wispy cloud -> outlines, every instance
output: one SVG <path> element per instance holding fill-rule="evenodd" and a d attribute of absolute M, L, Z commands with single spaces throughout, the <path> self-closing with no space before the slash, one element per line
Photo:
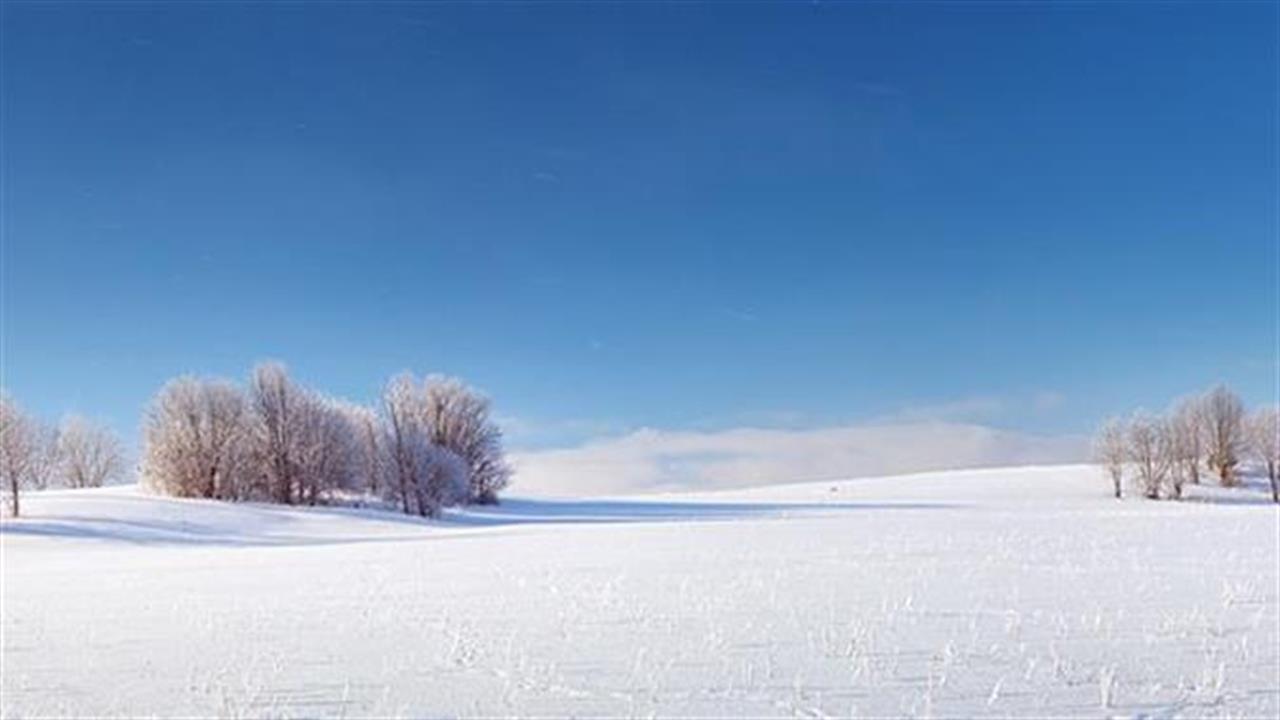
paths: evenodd
<path fill-rule="evenodd" d="M 804 430 L 741 428 L 716 431 L 666 431 L 647 428 L 570 448 L 513 454 L 519 492 L 535 494 L 611 494 L 683 489 L 705 489 L 888 474 L 942 469 L 1080 461 L 1085 455 L 1085 439 L 1073 436 L 1043 436 L 1000 430 L 976 424 L 934 421 L 854 425 Z"/>

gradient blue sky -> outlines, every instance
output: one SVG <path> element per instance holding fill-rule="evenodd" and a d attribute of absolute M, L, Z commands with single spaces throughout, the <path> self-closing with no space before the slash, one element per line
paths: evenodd
<path fill-rule="evenodd" d="M 357 400 L 370 400 L 385 377 L 400 369 L 457 373 L 493 394 L 517 445 L 550 446 L 634 428 L 701 429 L 748 425 L 821 426 L 973 406 L 985 423 L 1049 433 L 1082 432 L 1106 415 L 1226 379 L 1253 403 L 1273 397 L 1277 253 L 1277 6 L 1265 4 L 563 4 L 479 5 L 19 4 L 3 4 L 3 384 L 23 403 L 50 420 L 73 410 L 104 419 L 132 438 L 147 398 L 167 378 L 185 372 L 242 377 L 257 358 L 283 358 L 303 381 Z"/>

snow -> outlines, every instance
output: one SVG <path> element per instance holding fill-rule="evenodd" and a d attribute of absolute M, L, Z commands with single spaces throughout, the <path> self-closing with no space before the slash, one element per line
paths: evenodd
<path fill-rule="evenodd" d="M 4 716 L 281 716 L 887 716 L 1276 717 L 1280 710 L 1280 515 L 1259 490 L 1194 490 L 1191 502 L 1114 501 L 1096 468 L 1062 466 L 940 473 L 696 494 L 581 500 L 522 498 L 428 522 L 370 509 L 290 508 L 157 498 L 131 487 L 33 493 L 23 502 L 29 518 L 2 524 L 3 625 L 0 712 Z"/>

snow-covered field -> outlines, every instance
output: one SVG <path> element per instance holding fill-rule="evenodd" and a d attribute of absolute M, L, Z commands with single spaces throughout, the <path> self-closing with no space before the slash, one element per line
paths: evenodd
<path fill-rule="evenodd" d="M 1096 470 L 1084 466 L 941 473 L 707 494 L 582 501 L 513 499 L 500 508 L 454 514 L 442 523 L 424 523 L 374 511 L 284 508 L 159 499 L 130 488 L 32 493 L 23 505 L 30 518 L 3 524 L 3 661 L 0 706 L 4 716 L 672 716 L 1164 716 L 1275 717 L 1280 713 L 1280 516 L 1260 492 L 1198 492 L 1191 502 L 1113 501 Z"/>

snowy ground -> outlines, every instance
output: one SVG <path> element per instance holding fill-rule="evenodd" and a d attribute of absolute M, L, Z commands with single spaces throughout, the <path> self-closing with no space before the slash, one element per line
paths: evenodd
<path fill-rule="evenodd" d="M 697 495 L 586 501 L 512 500 L 501 508 L 429 524 L 369 511 L 242 506 L 152 498 L 129 488 L 32 494 L 23 506 L 31 518 L 3 525 L 3 625 L 0 709 L 4 716 L 413 716 L 601 715 L 616 716 L 1167 716 L 1276 717 L 1280 710 L 1280 516 L 1259 491 L 1203 492 L 1183 503 L 1110 500 L 1106 482 L 1091 468 L 1063 467 L 945 473 Z"/>

